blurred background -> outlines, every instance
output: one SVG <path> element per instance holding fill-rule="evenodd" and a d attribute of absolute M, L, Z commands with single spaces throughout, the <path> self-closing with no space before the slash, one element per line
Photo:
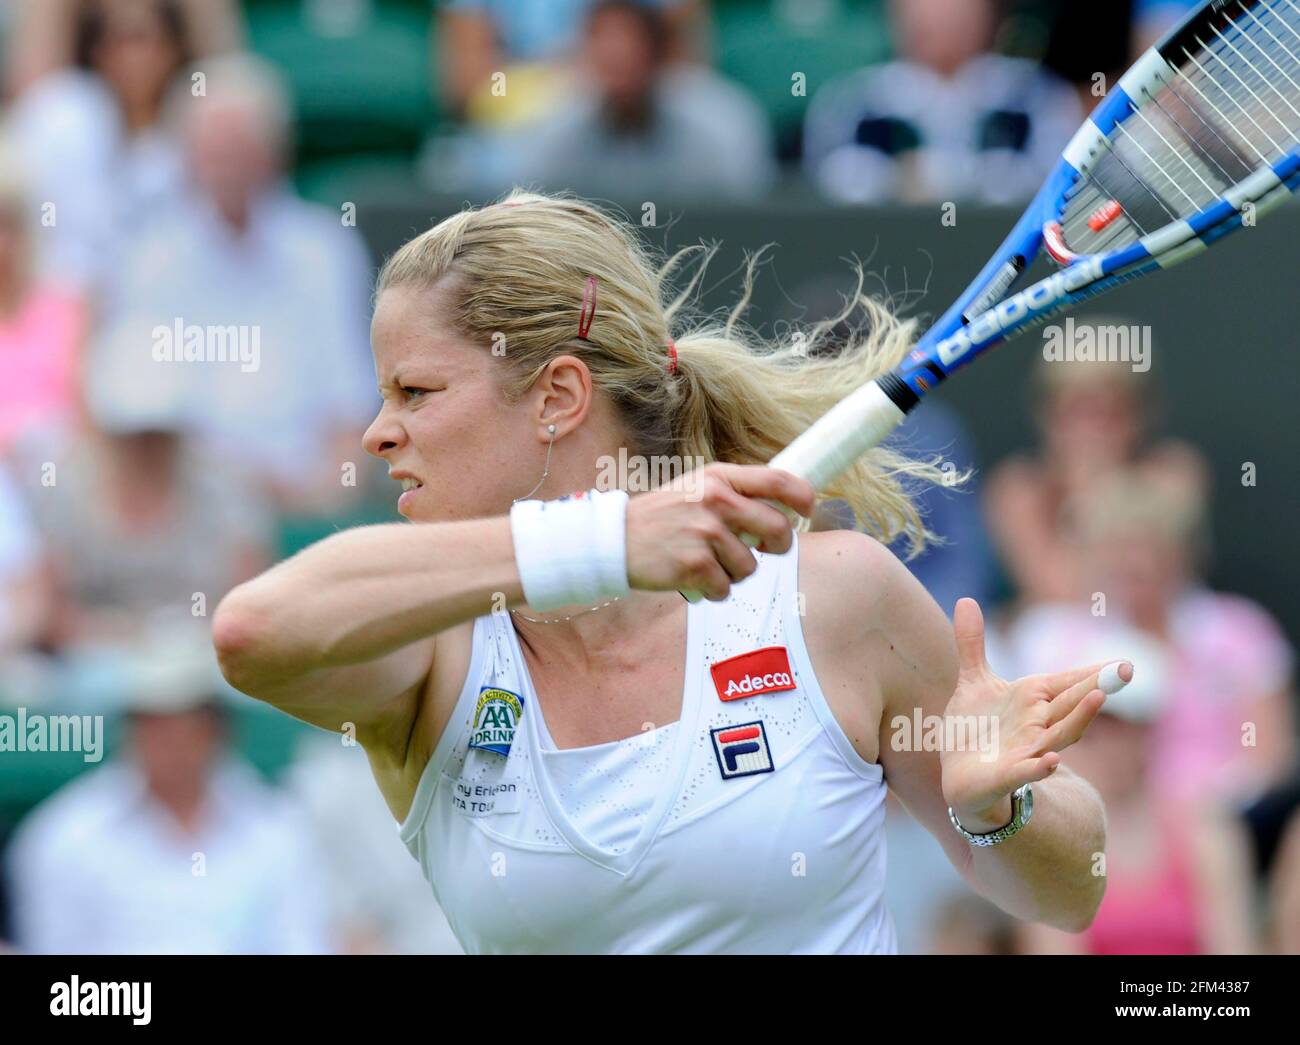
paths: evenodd
<path fill-rule="evenodd" d="M 229 587 L 341 526 L 395 520 L 396 487 L 360 452 L 359 436 L 378 406 L 367 332 L 376 264 L 404 240 L 467 203 L 487 202 L 514 185 L 582 193 L 618 209 L 664 252 L 705 239 L 725 244 L 699 303 L 706 310 L 733 304 L 746 253 L 769 244 L 750 318 L 770 338 L 837 312 L 859 258 L 876 293 L 907 314 L 933 318 L 976 273 L 1085 115 L 1129 61 L 1193 4 L 1167 0 L 383 0 L 4 0 L 0 6 L 0 742 L 0 946 L 21 951 L 455 953 L 458 948 L 371 781 L 362 749 L 232 693 L 214 673 L 207 618 Z M 1300 793 L 1293 647 L 1300 634 L 1295 350 L 1293 266 L 1261 264 L 1292 255 L 1300 208 L 1290 204 L 1259 227 L 1253 252 L 1233 246 L 1134 291 L 1121 289 L 1081 322 L 1148 329 L 1151 366 L 1044 363 L 1039 331 L 998 352 L 930 399 L 897 436 L 913 449 L 976 470 L 972 484 L 925 493 L 930 522 L 949 542 L 909 564 L 946 611 L 964 594 L 986 606 L 992 664 L 1006 676 L 1117 656 L 1133 658 L 1139 673 L 1065 760 L 1101 790 L 1109 813 L 1108 892 L 1094 927 L 1075 937 L 1015 922 L 968 892 L 929 836 L 896 807 L 889 819 L 890 899 L 904 951 L 953 953 L 1300 952 Z M 843 524 L 830 504 L 817 525 Z"/>

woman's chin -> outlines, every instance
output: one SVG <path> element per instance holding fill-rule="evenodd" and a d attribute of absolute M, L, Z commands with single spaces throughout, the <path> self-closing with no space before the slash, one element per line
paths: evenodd
<path fill-rule="evenodd" d="M 424 521 L 422 509 L 423 495 L 425 491 L 423 485 L 405 491 L 399 496 L 396 507 L 397 513 L 412 521 Z"/>

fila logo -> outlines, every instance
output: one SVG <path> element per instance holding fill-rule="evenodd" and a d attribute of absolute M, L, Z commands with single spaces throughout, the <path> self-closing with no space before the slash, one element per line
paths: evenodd
<path fill-rule="evenodd" d="M 721 775 L 724 780 L 739 777 L 771 772 L 774 768 L 762 720 L 744 724 L 715 728 L 710 731 Z"/>
<path fill-rule="evenodd" d="M 760 694 L 787 691 L 795 688 L 786 647 L 774 646 L 753 651 L 713 664 L 710 670 L 721 701 L 737 700 Z"/>

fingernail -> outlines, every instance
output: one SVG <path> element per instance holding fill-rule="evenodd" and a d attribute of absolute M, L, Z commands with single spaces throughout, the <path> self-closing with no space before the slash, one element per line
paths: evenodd
<path fill-rule="evenodd" d="M 1120 668 L 1129 662 L 1121 661 L 1106 665 L 1099 673 L 1098 687 L 1107 695 L 1112 695 L 1128 684 L 1120 675 Z M 1132 672 L 1132 667 L 1130 664 L 1130 679 Z"/>

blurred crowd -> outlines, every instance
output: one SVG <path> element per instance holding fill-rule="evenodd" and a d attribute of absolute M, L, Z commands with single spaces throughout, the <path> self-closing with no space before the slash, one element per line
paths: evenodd
<path fill-rule="evenodd" d="M 1084 116 L 1131 57 L 1194 4 L 1173 0 L 1105 0 L 1087 5 L 1087 19 L 1122 31 L 1091 35 L 1087 69 L 1074 67 L 1067 41 L 1082 27 L 1083 5 L 997 0 L 825 0 L 816 3 L 677 0 L 448 0 L 439 22 L 439 93 L 450 120 L 447 132 L 428 141 L 422 168 L 426 181 L 446 190 L 497 191 L 517 180 L 622 199 L 705 197 L 747 201 L 800 182 L 827 199 L 844 202 L 1012 201 L 1033 193 Z"/>
<path fill-rule="evenodd" d="M 363 459 L 359 437 L 378 405 L 367 334 L 374 263 L 348 210 L 304 198 L 347 164 L 385 165 L 425 189 L 488 197 L 517 182 L 620 199 L 754 200 L 797 185 L 838 202 L 1015 201 L 1030 193 L 1109 79 L 1190 5 L 1177 0 L 1082 4 L 985 0 L 649 0 L 246 0 L 12 0 L 3 9 L 5 107 L 0 132 L 0 714 L 103 715 L 118 724 L 112 754 L 28 809 L 5 793 L 41 755 L 0 750 L 1 939 L 27 951 L 454 952 L 458 946 L 396 834 L 359 747 L 303 729 L 274 783 L 249 765 L 247 735 L 267 726 L 215 674 L 206 618 L 226 591 L 318 534 L 375 516 L 394 519 L 381 468 Z M 905 950 L 951 952 L 1300 950 L 1300 826 L 1291 647 L 1265 607 L 1206 585 L 1211 484 L 1196 448 L 1155 438 L 1151 377 L 1117 365 L 1044 363 L 1029 399 L 1042 441 L 969 488 L 926 493 L 930 524 L 950 540 L 910 564 L 946 611 L 965 593 L 991 608 L 990 660 L 1006 676 L 1117 656 L 1133 658 L 1140 671 L 1066 760 L 1104 793 L 1110 824 L 1107 897 L 1094 928 L 1077 938 L 1015 923 L 969 894 L 931 839 L 898 808 L 890 820 L 891 900 Z M 958 418 L 934 403 L 907 422 L 908 445 L 980 469 Z M 1106 11 L 1124 27 L 1085 69 L 1067 42 Z M 399 76 L 408 66 L 422 76 L 405 132 Z M 366 76 L 380 106 L 354 119 L 346 107 Z M 329 61 L 335 45 L 361 53 L 380 44 L 360 71 Z M 303 87 L 312 59 L 329 75 Z M 428 52 L 406 63 L 411 38 Z"/>
<path fill-rule="evenodd" d="M 1063 762 L 1097 787 L 1107 812 L 1106 890 L 1097 919 L 1084 934 L 1072 935 L 1014 921 L 970 892 L 927 833 L 893 802 L 888 841 L 891 862 L 890 899 L 904 950 L 926 953 L 1299 953 L 1300 760 L 1297 756 L 1293 648 L 1269 610 L 1243 595 L 1212 589 L 1205 580 L 1211 557 L 1209 468 L 1195 446 L 1153 436 L 1160 400 L 1152 375 L 1123 362 L 1039 360 L 1026 404 L 1041 431 L 1039 446 L 996 463 L 963 494 L 939 488 L 929 494 L 930 516 L 949 541 L 912 562 L 913 570 L 946 609 L 963 593 L 993 606 L 986 643 L 991 667 L 1006 679 L 1124 658 L 1136 664 L 1134 682 L 1108 700 L 1080 743 L 1066 751 Z M 903 428 L 911 447 L 938 455 L 961 469 L 975 465 L 967 437 L 939 404 L 928 404 Z M 1118 317 L 1094 317 L 1097 327 L 1114 327 Z"/>

